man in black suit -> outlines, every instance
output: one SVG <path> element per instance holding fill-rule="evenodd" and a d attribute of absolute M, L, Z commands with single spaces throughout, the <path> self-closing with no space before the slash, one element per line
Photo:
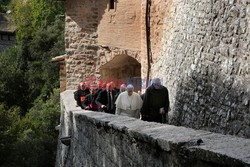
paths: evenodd
<path fill-rule="evenodd" d="M 99 106 L 99 111 L 108 113 L 113 114 L 115 114 L 115 96 L 116 94 L 114 90 L 114 84 L 112 83 L 108 83 L 105 90 L 102 90 L 99 94 L 96 100 L 96 104 L 100 105 Z"/>
<path fill-rule="evenodd" d="M 98 85 L 98 89 L 96 93 L 97 93 L 97 95 L 102 91 L 106 89 L 106 83 L 104 82 L 100 82 Z"/>
<path fill-rule="evenodd" d="M 116 90 L 115 100 L 115 102 L 118 97 L 120 93 L 121 95 L 121 93 L 126 91 L 126 86 L 127 88 L 126 84 L 122 84 L 120 87 L 120 88 L 117 92 Z"/>

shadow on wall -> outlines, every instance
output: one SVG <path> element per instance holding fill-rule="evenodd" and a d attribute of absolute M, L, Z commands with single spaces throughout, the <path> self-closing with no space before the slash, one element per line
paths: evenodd
<path fill-rule="evenodd" d="M 98 62 L 98 56 L 97 51 L 99 50 L 97 29 L 104 14 L 107 7 L 108 1 L 90 0 L 66 0 L 65 7 L 66 11 L 65 28 L 65 46 L 67 57 L 66 61 L 67 81 L 67 89 L 75 89 L 75 87 L 80 81 L 94 73 L 95 73 L 96 69 L 96 65 Z"/>
<path fill-rule="evenodd" d="M 180 83 L 177 88 L 177 92 L 174 106 L 175 108 L 174 116 L 169 122 L 178 126 L 184 126 L 196 129 L 200 129 L 207 130 L 224 134 L 228 134 L 235 135 L 243 137 L 250 138 L 250 120 L 249 101 L 250 93 L 247 87 L 249 84 L 246 79 L 244 80 L 240 80 L 240 77 L 236 77 L 223 75 L 219 72 L 213 71 L 207 66 L 204 73 L 199 73 L 195 71 L 188 77 L 184 77 Z"/>
<path fill-rule="evenodd" d="M 100 1 L 102 2 L 95 0 L 88 0 L 84 1 L 80 0 L 67 0 L 66 3 L 66 13 L 70 20 L 69 21 L 73 20 L 80 28 L 80 31 L 79 29 L 75 31 L 90 33 L 88 34 L 92 33 L 97 32 L 97 28 L 107 7 L 108 3 L 108 1 Z"/>

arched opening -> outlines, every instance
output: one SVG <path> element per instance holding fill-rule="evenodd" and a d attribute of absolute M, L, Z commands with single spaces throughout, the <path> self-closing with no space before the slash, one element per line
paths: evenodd
<path fill-rule="evenodd" d="M 100 69 L 101 79 L 104 81 L 115 81 L 115 83 L 118 87 L 121 82 L 121 81 L 126 84 L 132 83 L 135 87 L 135 91 L 137 91 L 141 89 L 141 64 L 135 59 L 127 55 L 118 55 L 109 62 L 103 65 Z"/>

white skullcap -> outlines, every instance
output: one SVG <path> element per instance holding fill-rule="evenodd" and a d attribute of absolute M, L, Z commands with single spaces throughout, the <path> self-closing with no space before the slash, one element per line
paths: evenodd
<path fill-rule="evenodd" d="M 131 84 L 130 83 L 127 87 L 127 90 L 134 89 L 134 86 Z"/>

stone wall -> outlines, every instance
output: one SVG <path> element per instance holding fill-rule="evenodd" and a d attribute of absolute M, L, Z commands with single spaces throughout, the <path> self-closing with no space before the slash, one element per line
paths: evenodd
<path fill-rule="evenodd" d="M 73 91 L 67 91 L 61 93 L 61 100 L 62 108 L 60 132 L 58 146 L 56 167 L 70 167 L 74 166 L 78 167 L 85 166 L 99 167 L 103 166 L 112 167 L 128 167 L 132 166 L 141 167 L 150 167 L 154 166 L 161 167 L 186 167 L 190 166 L 194 167 L 241 166 L 250 166 L 250 140 L 203 131 L 169 125 L 147 122 L 124 116 L 118 116 L 97 112 L 86 111 L 75 107 L 75 102 L 73 98 Z M 60 143 L 60 137 L 71 136 L 70 146 L 66 146 Z M 199 145 L 197 142 L 200 139 L 204 142 Z"/>
<path fill-rule="evenodd" d="M 65 5 L 66 11 L 65 36 L 66 60 L 66 67 L 67 89 L 75 89 L 79 82 L 83 80 L 87 80 L 88 77 L 92 77 L 101 78 L 100 68 L 111 61 L 117 56 L 124 55 L 134 58 L 139 63 L 141 63 L 142 52 L 140 51 L 141 47 L 141 18 L 142 20 L 141 11 L 141 0 L 122 1 L 118 0 L 115 1 L 115 9 L 109 9 L 109 0 L 100 1 L 86 0 L 87 1 L 77 0 L 67 0 Z"/>
<path fill-rule="evenodd" d="M 98 15 L 98 2 L 90 0 L 82 1 L 84 0 L 67 0 L 65 3 L 66 12 L 65 17 L 66 15 L 65 22 L 66 20 L 65 27 L 65 42 L 66 56 L 65 60 L 66 64 L 66 76 L 67 80 L 66 89 L 75 89 L 79 82 L 83 80 L 87 77 L 95 73 L 95 64 L 97 57 L 97 52 L 98 48 L 97 43 L 97 26 L 99 22 Z"/>
<path fill-rule="evenodd" d="M 106 80 L 110 78 L 117 78 L 121 79 L 126 80 L 126 77 L 141 77 L 141 65 L 134 59 L 128 56 L 124 55 L 121 55 L 117 56 L 111 61 L 110 62 L 103 65 L 100 70 L 101 74 L 101 78 L 104 80 Z"/>
<path fill-rule="evenodd" d="M 150 73 L 151 78 L 158 77 L 163 78 L 165 86 L 169 88 L 171 106 L 170 119 L 171 124 L 213 131 L 225 134 L 231 134 L 250 138 L 250 77 L 249 73 L 250 69 L 249 56 L 250 51 L 249 18 L 250 4 L 249 0 L 206 0 L 202 1 L 196 0 L 155 0 L 151 2 L 150 23 L 150 34 L 152 57 L 152 67 Z M 95 77 L 104 79 L 116 77 L 119 73 L 127 74 L 123 72 L 124 67 L 120 61 L 121 66 L 116 69 L 109 68 L 118 56 L 125 55 L 132 58 L 141 64 L 141 78 L 146 79 L 148 67 L 147 61 L 145 15 L 146 1 L 134 0 L 125 1 L 115 0 L 115 9 L 109 10 L 109 0 L 66 0 L 66 28 L 65 33 L 66 55 L 66 89 L 75 89 L 77 84 L 88 77 Z M 137 66 L 130 71 L 136 71 L 136 75 L 139 74 Z M 102 67 L 107 68 L 102 71 Z M 132 68 L 131 64 L 127 65 Z"/>
<path fill-rule="evenodd" d="M 0 33 L 0 52 L 1 52 L 10 47 L 15 45 L 16 43 L 15 35 L 14 33 L 12 34 L 8 34 L 1 32 Z"/>
<path fill-rule="evenodd" d="M 9 15 L 4 13 L 0 13 L 0 52 L 1 52 L 6 49 L 10 47 L 15 45 L 16 43 L 16 38 L 15 31 L 16 33 L 16 28 Z"/>
<path fill-rule="evenodd" d="M 152 63 L 154 63 L 157 61 L 157 57 L 159 56 L 158 52 L 162 49 L 163 45 L 163 34 L 165 26 L 164 21 L 164 20 L 169 14 L 172 4 L 172 0 L 152 0 L 150 11 L 151 9 L 150 16 L 150 25 L 151 35 L 150 35 L 152 54 Z"/>
<path fill-rule="evenodd" d="M 163 45 L 152 68 L 151 77 L 159 77 L 164 79 L 164 85 L 168 87 L 170 93 L 171 109 L 170 115 L 172 124 L 195 128 L 196 129 L 204 129 L 225 134 L 231 134 L 250 138 L 250 89 L 249 85 L 250 81 L 250 56 L 250 29 L 249 25 L 250 17 L 250 1 L 246 0 L 205 0 L 201 1 L 195 0 L 176 0 L 171 3 L 170 9 L 164 20 Z"/>

